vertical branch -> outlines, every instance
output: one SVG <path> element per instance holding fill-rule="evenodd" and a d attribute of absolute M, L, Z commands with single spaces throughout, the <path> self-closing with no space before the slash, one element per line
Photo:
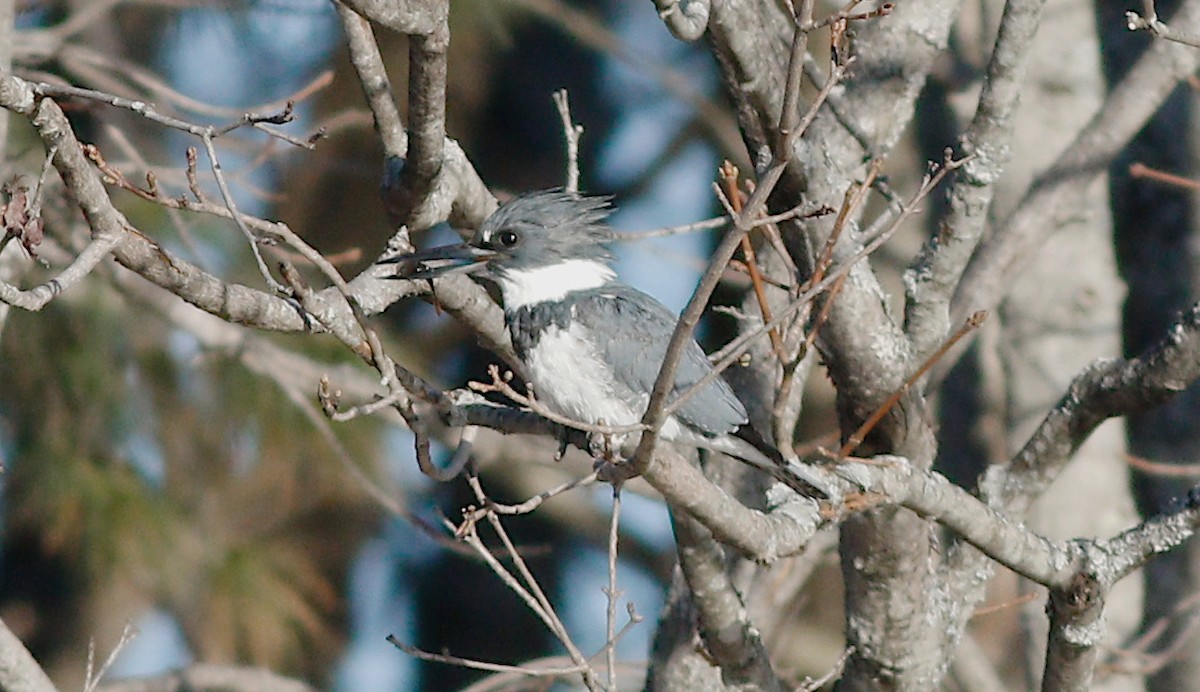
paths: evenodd
<path fill-rule="evenodd" d="M 616 690 L 616 608 L 619 595 L 617 588 L 618 545 L 621 504 L 621 482 L 613 482 L 613 491 L 612 508 L 608 539 L 608 575 L 606 625 L 606 662 L 607 682 L 609 690 Z"/>
<path fill-rule="evenodd" d="M 1042 684 L 1042 692 L 1081 692 L 1090 689 L 1099 648 L 1106 630 L 1103 615 L 1107 591 L 1098 580 L 1080 572 L 1065 589 L 1051 589 L 1048 610 L 1051 621 Z"/>
<path fill-rule="evenodd" d="M 364 92 L 387 157 L 383 194 L 393 220 L 419 229 L 444 220 L 474 228 L 496 208 L 497 203 L 456 141 L 445 139 L 445 52 L 448 40 L 445 0 L 422 0 L 393 6 L 378 0 L 340 0 L 337 6 L 347 40 L 351 61 Z M 418 60 L 428 61 L 423 67 L 411 66 L 410 71 L 425 88 L 425 96 L 415 108 L 410 104 L 410 123 L 415 138 L 419 129 L 424 141 L 409 152 L 409 134 L 402 123 L 383 62 L 369 23 L 364 16 L 403 33 L 426 35 L 426 41 L 414 40 L 413 50 Z M 421 199 L 413 200 L 403 195 L 405 168 L 416 166 L 413 183 L 418 183 L 432 171 L 432 184 Z M 390 11 L 414 15 L 401 22 Z M 441 131 L 441 145 L 429 140 L 433 133 Z M 406 201 L 420 202 L 419 206 L 407 206 Z"/>
<path fill-rule="evenodd" d="M 388 189 L 385 200 L 394 220 L 406 224 L 426 202 L 442 169 L 444 153 L 446 102 L 447 53 L 449 42 L 449 30 L 444 17 L 431 33 L 410 36 L 409 53 L 408 112 L 409 140 L 405 163 L 399 179 L 399 189 Z"/>
<path fill-rule="evenodd" d="M 574 194 L 579 192 L 579 178 L 578 151 L 580 138 L 583 133 L 583 127 L 573 122 L 571 118 L 567 89 L 561 89 L 553 93 L 553 99 L 561 119 L 563 127 L 567 158 L 566 179 L 564 188 L 566 192 Z"/>
<path fill-rule="evenodd" d="M 959 170 L 948 196 L 949 204 L 947 217 L 937 235 L 929 240 L 906 275 L 906 331 L 913 343 L 915 355 L 922 358 L 940 343 L 950 328 L 949 303 L 955 287 L 983 233 L 997 181 L 1008 163 L 1015 115 L 1025 81 L 1031 43 L 1039 27 L 1045 0 L 1009 0 L 1006 4 L 975 115 L 962 140 L 962 152 L 969 159 Z"/>
<path fill-rule="evenodd" d="M 697 612 L 700 633 L 708 655 L 722 671 L 722 677 L 738 687 L 761 690 L 781 690 L 780 681 L 774 672 L 758 629 L 750 622 L 746 608 L 727 571 L 724 551 L 705 527 L 689 514 L 671 506 L 671 514 L 676 540 L 679 565 Z"/>

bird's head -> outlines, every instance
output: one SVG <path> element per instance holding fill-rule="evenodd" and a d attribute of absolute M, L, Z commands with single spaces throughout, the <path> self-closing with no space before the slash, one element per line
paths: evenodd
<path fill-rule="evenodd" d="M 539 290 L 532 292 L 539 296 L 598 286 L 614 277 L 610 264 L 613 257 L 605 244 L 614 238 L 604 222 L 611 212 L 609 201 L 603 197 L 586 197 L 556 190 L 530 193 L 515 198 L 501 206 L 483 222 L 470 240 L 461 244 L 438 247 L 386 260 L 400 264 L 397 278 L 433 278 L 453 272 L 485 270 L 501 287 L 510 308 L 531 292 L 526 289 L 536 284 Z"/>
<path fill-rule="evenodd" d="M 586 260 L 606 264 L 612 262 L 612 256 L 605 244 L 612 239 L 612 234 L 603 222 L 612 211 L 606 197 L 584 197 L 560 191 L 542 191 L 519 196 L 506 203 L 487 218 L 467 244 L 478 251 L 490 270 L 502 276 L 505 272 L 538 269 L 573 260 Z"/>

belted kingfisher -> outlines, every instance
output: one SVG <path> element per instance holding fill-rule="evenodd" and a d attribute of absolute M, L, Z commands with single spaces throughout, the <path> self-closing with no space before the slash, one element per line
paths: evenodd
<path fill-rule="evenodd" d="M 468 242 L 385 259 L 382 263 L 401 263 L 397 278 L 431 278 L 453 271 L 487 271 L 483 276 L 498 284 L 514 349 L 523 362 L 537 399 L 555 412 L 582 423 L 621 426 L 638 423 L 643 417 L 678 317 L 651 296 L 620 282 L 611 266 L 613 256 L 604 244 L 614 238 L 604 222 L 612 210 L 606 198 L 586 197 L 560 191 L 540 191 L 513 198 L 486 219 Z M 726 381 L 718 376 L 688 399 L 662 424 L 661 439 L 729 454 L 765 471 L 805 495 L 830 496 L 828 484 L 794 458 L 788 460 L 749 425 L 747 412 Z M 676 372 L 672 400 L 713 370 L 699 344 L 688 341 Z"/>

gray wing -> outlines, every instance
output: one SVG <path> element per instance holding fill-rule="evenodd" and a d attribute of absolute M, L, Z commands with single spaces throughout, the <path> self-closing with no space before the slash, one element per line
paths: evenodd
<path fill-rule="evenodd" d="M 577 311 L 575 318 L 586 328 L 604 337 L 597 341 L 605 345 L 603 354 L 612 366 L 618 382 L 636 392 L 650 392 L 655 382 L 678 317 L 651 296 L 624 285 L 608 286 L 587 298 L 588 307 Z M 709 435 L 717 435 L 732 432 L 748 421 L 746 410 L 723 378 L 718 377 L 686 401 L 676 414 L 682 422 Z M 676 374 L 672 399 L 692 386 L 712 370 L 707 356 L 693 339 L 686 346 Z"/>

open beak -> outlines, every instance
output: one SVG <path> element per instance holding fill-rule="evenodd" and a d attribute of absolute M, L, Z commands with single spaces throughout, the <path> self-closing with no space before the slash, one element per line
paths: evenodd
<path fill-rule="evenodd" d="M 479 248 L 465 243 L 437 247 L 380 260 L 379 264 L 397 264 L 397 270 L 394 276 L 387 278 L 404 279 L 430 279 L 453 273 L 470 273 L 484 268 L 487 261 L 497 256 L 498 252 Z"/>

